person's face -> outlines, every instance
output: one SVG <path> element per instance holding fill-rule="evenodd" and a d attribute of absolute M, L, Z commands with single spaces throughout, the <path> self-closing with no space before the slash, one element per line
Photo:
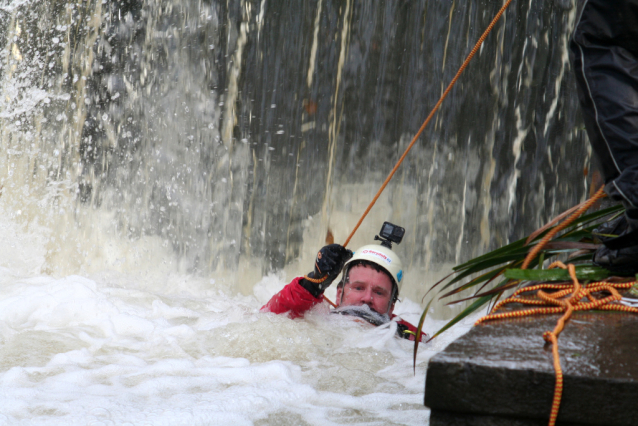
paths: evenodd
<path fill-rule="evenodd" d="M 343 289 L 338 289 L 337 294 L 337 300 L 340 301 L 339 306 L 361 306 L 365 304 L 378 313 L 391 315 L 395 304 L 390 305 L 392 294 L 392 281 L 385 273 L 379 272 L 372 268 L 362 265 L 358 265 L 350 269 L 348 282 L 344 285 Z M 343 290 L 343 298 L 340 296 Z"/>

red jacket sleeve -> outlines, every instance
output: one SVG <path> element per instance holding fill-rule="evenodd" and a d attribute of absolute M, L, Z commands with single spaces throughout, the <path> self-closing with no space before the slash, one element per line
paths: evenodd
<path fill-rule="evenodd" d="M 261 309 L 261 312 L 271 312 L 280 314 L 289 312 L 290 318 L 295 318 L 302 317 L 306 311 L 323 301 L 323 296 L 316 298 L 312 295 L 303 287 L 299 283 L 303 277 L 297 277 L 269 300 Z"/>

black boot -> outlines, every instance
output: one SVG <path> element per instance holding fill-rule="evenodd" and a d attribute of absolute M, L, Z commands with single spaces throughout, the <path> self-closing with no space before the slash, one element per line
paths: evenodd
<path fill-rule="evenodd" d="M 627 209 L 625 214 L 620 218 L 600 226 L 594 232 L 604 245 L 595 252 L 593 258 L 593 263 L 608 270 L 613 274 L 627 276 L 638 274 L 638 209 Z M 614 238 L 613 235 L 619 235 Z"/>
<path fill-rule="evenodd" d="M 596 228 L 592 231 L 592 235 L 593 239 L 596 244 L 603 244 L 604 242 L 617 237 L 627 230 L 628 224 L 626 216 L 623 214 L 618 217 L 614 219 L 607 222 L 602 223 Z"/>

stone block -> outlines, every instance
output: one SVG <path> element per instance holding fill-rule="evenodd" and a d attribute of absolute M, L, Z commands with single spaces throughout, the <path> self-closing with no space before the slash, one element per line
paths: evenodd
<path fill-rule="evenodd" d="M 431 426 L 450 425 L 485 426 L 547 424 L 553 396 L 555 380 L 551 347 L 541 337 L 545 331 L 554 329 L 558 315 L 552 315 L 493 321 L 476 326 L 430 360 L 426 376 L 425 405 L 432 409 Z M 632 426 L 638 424 L 638 315 L 610 312 L 575 313 L 559 337 L 559 349 L 564 378 L 564 387 L 561 406 L 557 424 L 578 425 Z"/>

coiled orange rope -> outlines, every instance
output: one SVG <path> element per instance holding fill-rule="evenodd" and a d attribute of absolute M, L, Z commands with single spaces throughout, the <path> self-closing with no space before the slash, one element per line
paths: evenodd
<path fill-rule="evenodd" d="M 490 313 L 476 321 L 475 325 L 490 320 L 521 317 L 525 316 L 564 313 L 559 319 L 553 331 L 547 331 L 542 335 L 545 341 L 552 344 L 553 363 L 556 376 L 554 394 L 549 421 L 549 426 L 554 426 L 559 411 L 563 387 L 563 377 L 558 348 L 558 337 L 573 312 L 596 309 L 610 311 L 617 311 L 633 313 L 638 313 L 638 308 L 625 306 L 617 303 L 622 297 L 617 290 L 626 290 L 632 287 L 637 281 L 618 283 L 602 281 L 588 284 L 583 287 L 577 279 L 575 266 L 571 264 L 566 265 L 561 262 L 555 262 L 550 265 L 549 269 L 556 267 L 567 269 L 572 280 L 572 284 L 555 284 L 547 283 L 521 288 L 508 298 L 496 304 Z M 592 198 L 585 203 L 565 221 L 553 229 L 528 253 L 521 269 L 526 269 L 532 260 L 555 235 L 574 221 L 597 201 L 605 195 L 602 187 Z M 494 313 L 508 303 L 517 303 L 542 307 L 502 313 Z M 536 298 L 529 298 L 521 297 L 521 293 L 526 293 L 536 291 Z M 602 293 L 608 293 L 608 296 L 595 298 Z M 553 290 L 553 293 L 547 293 L 546 290 Z"/>
<path fill-rule="evenodd" d="M 579 282 L 576 276 L 574 264 L 565 265 L 561 262 L 555 262 L 548 268 L 560 267 L 568 270 L 573 284 L 541 284 L 520 289 L 511 296 L 496 305 L 490 314 L 479 319 L 476 325 L 489 320 L 524 317 L 524 316 L 554 314 L 563 313 L 553 331 L 546 331 L 543 335 L 544 340 L 552 344 L 553 364 L 556 376 L 554 394 L 550 415 L 549 425 L 554 426 L 559 411 L 563 387 L 563 375 L 559 356 L 558 337 L 573 311 L 580 311 L 596 309 L 634 313 L 638 313 L 638 308 L 626 306 L 617 303 L 622 297 L 617 290 L 626 290 L 632 287 L 636 281 L 622 283 L 600 282 L 590 283 L 583 287 Z M 509 312 L 494 313 L 503 306 L 511 303 L 519 303 L 527 305 L 549 306 Z M 520 295 L 532 291 L 537 291 L 536 298 L 525 298 Z M 602 297 L 597 299 L 594 294 L 609 293 L 609 296 Z M 545 290 L 557 290 L 549 295 Z"/>

